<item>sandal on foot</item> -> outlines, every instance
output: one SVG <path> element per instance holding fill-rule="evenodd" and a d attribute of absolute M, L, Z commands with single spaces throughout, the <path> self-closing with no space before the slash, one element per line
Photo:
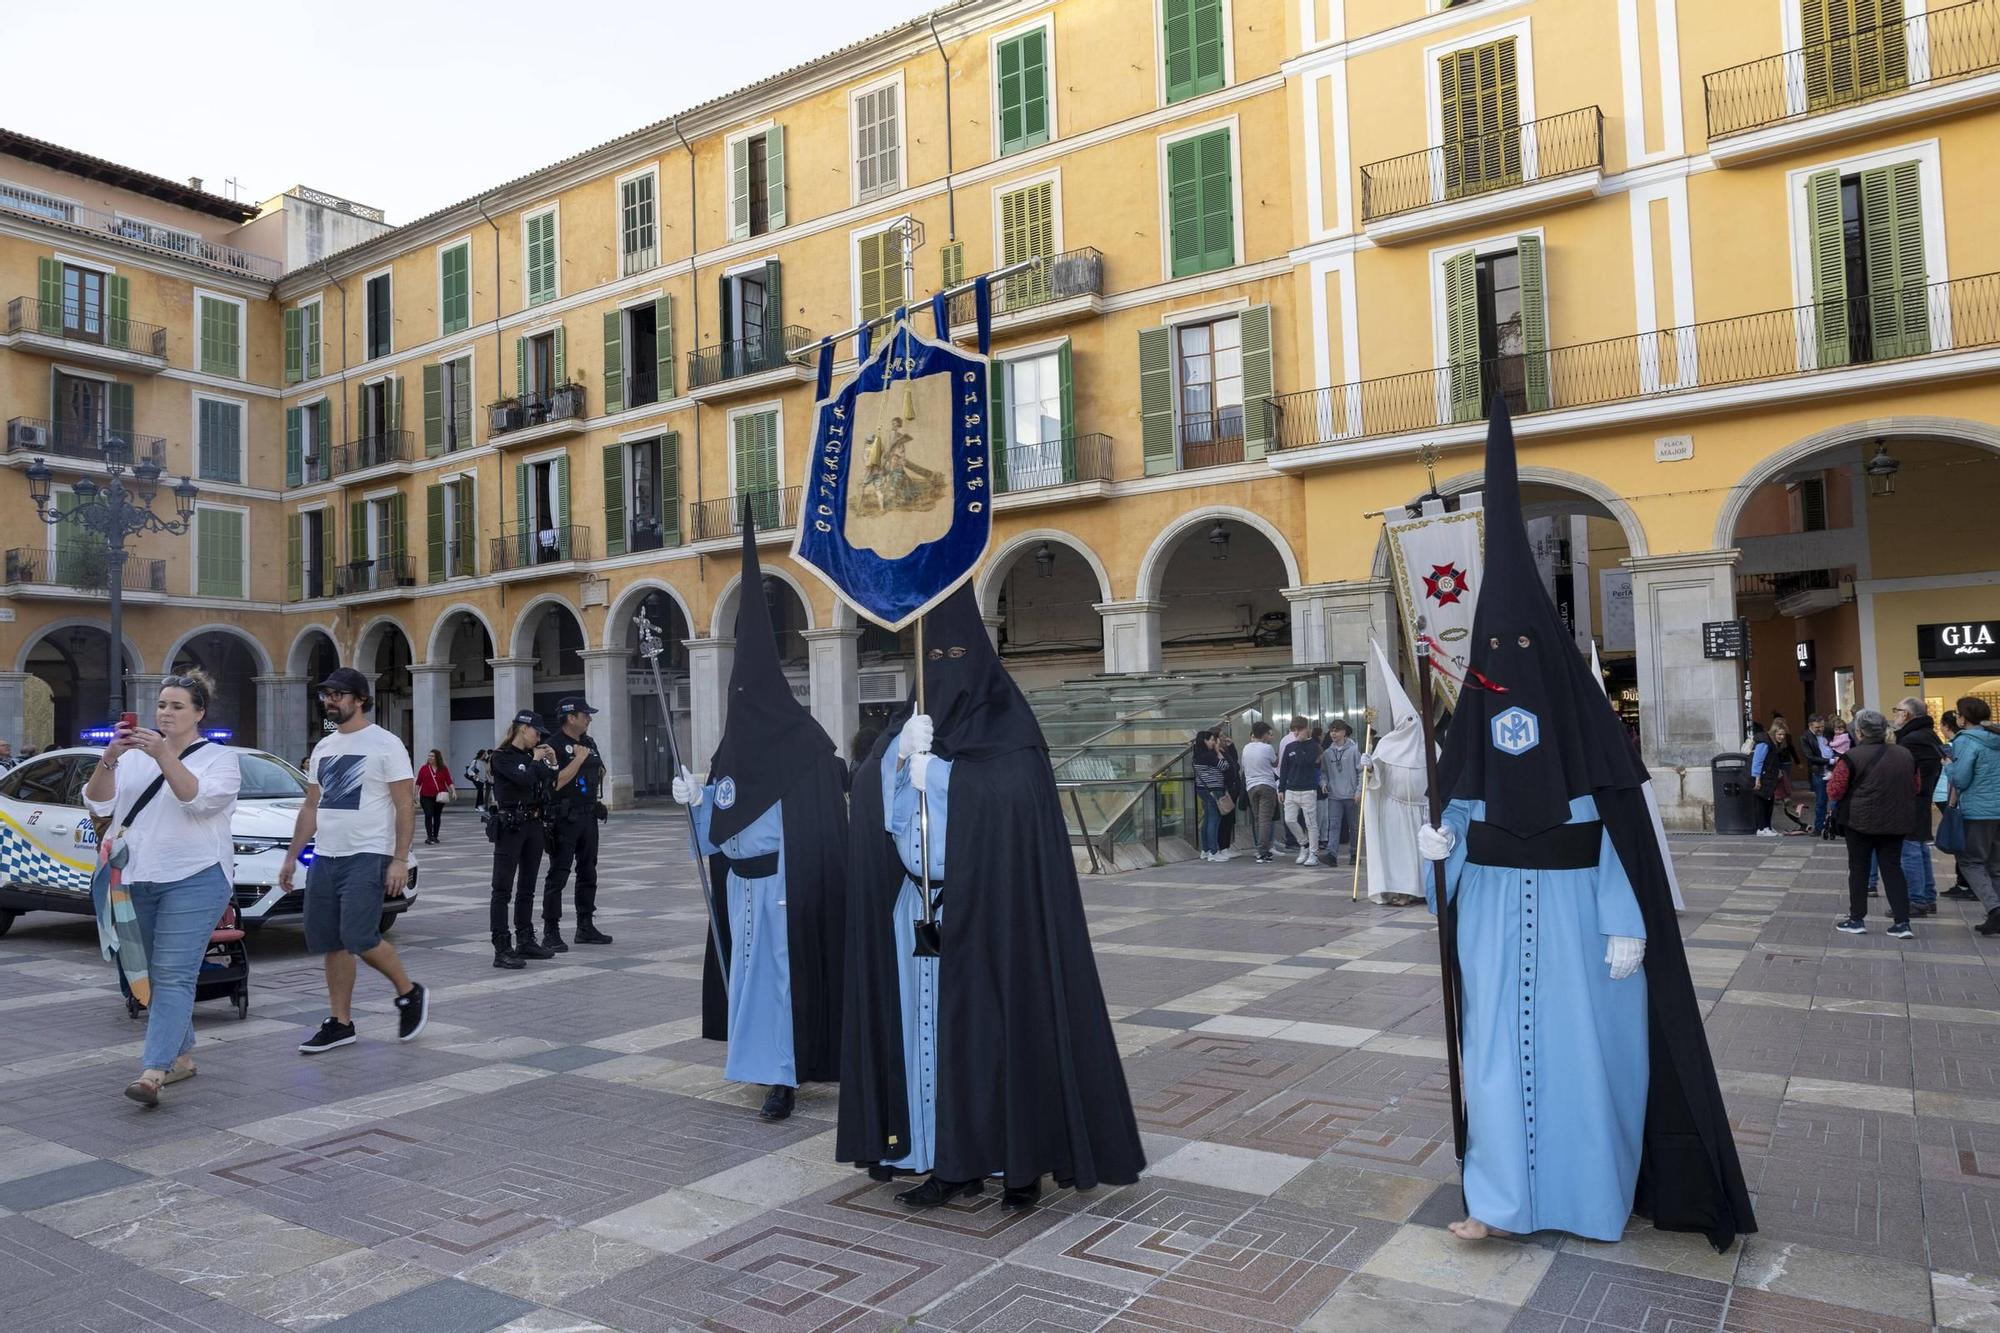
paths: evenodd
<path fill-rule="evenodd" d="M 178 1083 L 195 1077 L 198 1071 L 191 1058 L 183 1056 L 179 1059 L 165 1072 L 161 1082 L 163 1086 Z"/>
<path fill-rule="evenodd" d="M 159 1093 L 165 1077 L 164 1071 L 154 1070 L 145 1070 L 141 1076 L 128 1085 L 124 1091 L 126 1097 L 150 1109 L 158 1107 L 159 1102 Z"/>

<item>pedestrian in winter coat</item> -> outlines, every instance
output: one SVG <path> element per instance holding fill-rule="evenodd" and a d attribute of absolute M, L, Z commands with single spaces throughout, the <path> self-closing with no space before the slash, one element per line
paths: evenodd
<path fill-rule="evenodd" d="M 1834 767 L 1829 778 L 1829 797 L 1840 810 L 1848 852 L 1849 914 L 1835 924 L 1842 933 L 1864 934 L 1870 861 L 1877 863 L 1893 917 L 1888 934 L 1895 938 L 1914 938 L 1909 925 L 1908 891 L 1901 858 L 1901 844 L 1912 828 L 1913 800 L 1919 789 L 1915 761 L 1909 750 L 1887 744 L 1887 721 L 1878 710 L 1857 710 L 1852 723 L 1853 745 Z"/>
<path fill-rule="evenodd" d="M 1326 794 L 1320 831 L 1326 854 L 1326 865 L 1337 865 L 1344 832 L 1350 840 L 1355 830 L 1360 792 L 1360 747 L 1352 740 L 1350 724 L 1337 718 L 1329 725 L 1327 744 L 1320 757 L 1321 778 Z"/>
<path fill-rule="evenodd" d="M 1936 915 L 1937 888 L 1931 854 L 1932 826 L 1931 798 L 1940 776 L 1946 752 L 1924 699 L 1911 696 L 1899 702 L 1893 711 L 1896 743 L 1910 751 L 1917 767 L 1919 789 L 1914 798 L 1911 830 L 1903 845 L 1902 858 L 1913 917 Z"/>
<path fill-rule="evenodd" d="M 1993 725 L 1990 705 L 1983 699 L 1968 696 L 1957 701 L 1957 711 L 1963 728 L 1952 741 L 1951 758 L 1945 771 L 1954 792 L 1964 824 L 1964 850 L 1958 858 L 1965 877 L 1987 912 L 1986 920 L 1975 929 L 1986 935 L 2000 934 L 2000 733 Z"/>

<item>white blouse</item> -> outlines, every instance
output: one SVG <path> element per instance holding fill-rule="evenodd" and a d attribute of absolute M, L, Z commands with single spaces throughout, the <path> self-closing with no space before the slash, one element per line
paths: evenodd
<path fill-rule="evenodd" d="M 141 813 L 125 839 L 130 853 L 122 874 L 126 882 L 171 883 L 219 864 L 227 875 L 234 875 L 232 822 L 242 781 L 238 750 L 211 742 L 182 759 L 198 786 L 192 800 L 180 801 L 166 784 Z M 91 814 L 114 816 L 110 831 L 115 834 L 126 813 L 160 773 L 158 762 L 140 750 L 125 752 L 115 771 L 116 786 L 112 800 L 103 803 L 84 796 Z"/>

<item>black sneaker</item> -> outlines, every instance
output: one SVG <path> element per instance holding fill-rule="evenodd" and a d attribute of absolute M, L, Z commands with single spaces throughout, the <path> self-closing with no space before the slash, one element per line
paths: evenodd
<path fill-rule="evenodd" d="M 579 922 L 575 934 L 576 941 L 581 944 L 609 944 L 613 942 L 613 936 L 597 929 L 591 922 Z"/>
<path fill-rule="evenodd" d="M 1862 920 L 1850 917 L 1836 921 L 1835 929 L 1843 933 L 1859 935 L 1867 933 L 1867 929 Z"/>
<path fill-rule="evenodd" d="M 562 938 L 559 927 L 553 924 L 547 924 L 544 929 L 541 938 L 542 947 L 550 950 L 554 953 L 568 953 L 569 946 Z"/>
<path fill-rule="evenodd" d="M 1899 939 L 1914 939 L 1915 935 L 1908 921 L 1898 921 L 1892 923 L 1886 933 L 1889 937 Z"/>
<path fill-rule="evenodd" d="M 329 1016 L 312 1037 L 299 1045 L 300 1054 L 311 1055 L 321 1053 L 340 1047 L 352 1044 L 357 1040 L 356 1029 L 352 1023 L 342 1023 Z"/>
<path fill-rule="evenodd" d="M 422 984 L 413 982 L 410 991 L 395 1000 L 399 1021 L 399 1041 L 408 1042 L 421 1034 L 428 1022 L 429 994 L 427 989 Z"/>
<path fill-rule="evenodd" d="M 1975 932 L 1987 936 L 1992 936 L 2000 933 L 2000 908 L 1996 908 L 1989 911 L 1984 920 L 1974 927 Z"/>

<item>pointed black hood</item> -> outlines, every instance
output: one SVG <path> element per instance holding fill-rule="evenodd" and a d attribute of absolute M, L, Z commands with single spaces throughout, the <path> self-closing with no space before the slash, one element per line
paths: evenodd
<path fill-rule="evenodd" d="M 836 749 L 810 711 L 796 700 L 781 663 L 763 585 L 754 520 L 746 500 L 742 518 L 743 540 L 733 661 L 727 694 L 723 735 L 710 762 L 709 779 L 718 784 L 728 778 L 734 789 L 726 806 L 719 791 L 711 820 L 711 839 L 718 844 L 743 829 L 776 803 L 796 776 L 811 769 L 810 758 Z"/>
<path fill-rule="evenodd" d="M 950 760 L 981 760 L 1028 748 L 1046 749 L 1046 743 L 1027 701 L 999 659 L 969 583 L 961 585 L 923 619 L 925 707 L 935 723 L 933 752 Z"/>
<path fill-rule="evenodd" d="M 1567 821 L 1569 800 L 1607 788 L 1638 788 L 1647 775 L 1543 586 L 1525 530 L 1513 434 L 1505 398 L 1496 394 L 1491 406 L 1484 472 L 1484 582 L 1475 611 L 1468 676 L 1444 746 L 1439 779 L 1445 799 L 1484 800 L 1487 821 L 1527 838 Z"/>

